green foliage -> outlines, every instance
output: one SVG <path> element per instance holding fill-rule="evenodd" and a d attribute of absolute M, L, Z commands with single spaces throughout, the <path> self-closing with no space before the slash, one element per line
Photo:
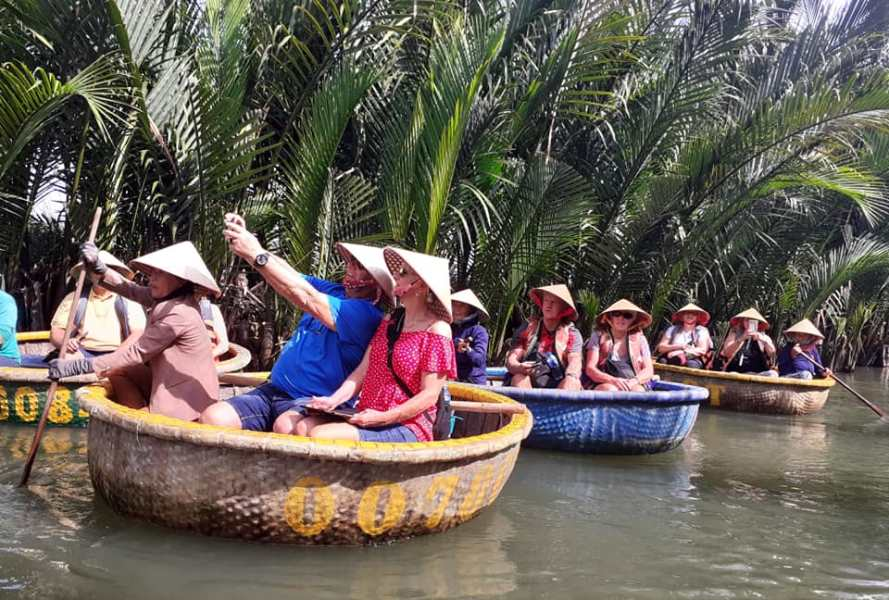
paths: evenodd
<path fill-rule="evenodd" d="M 401 245 L 451 258 L 453 288 L 473 287 L 492 315 L 492 354 L 500 356 L 511 329 L 530 309 L 526 292 L 533 286 L 562 280 L 571 286 L 585 312 L 585 333 L 598 309 L 623 296 L 651 309 L 658 329 L 674 309 L 692 299 L 710 310 L 718 322 L 754 304 L 780 328 L 805 315 L 817 319 L 850 367 L 884 341 L 889 269 L 889 71 L 885 52 L 889 7 L 881 0 L 852 0 L 840 17 L 831 21 L 824 1 L 782 2 L 775 0 L 526 0 L 466 2 L 404 0 L 0 0 L 0 41 L 9 59 L 0 72 L 0 214 L 8 225 L 0 233 L 5 272 L 19 287 L 29 281 L 36 261 L 26 250 L 30 234 L 59 254 L 53 264 L 66 264 L 94 206 L 106 207 L 100 240 L 126 258 L 181 239 L 192 239 L 225 282 L 237 271 L 219 232 L 224 211 L 244 212 L 265 243 L 303 270 L 332 278 L 340 271 L 334 245 L 340 238 Z M 65 195 L 59 226 L 47 227 L 32 211 L 51 188 Z"/>

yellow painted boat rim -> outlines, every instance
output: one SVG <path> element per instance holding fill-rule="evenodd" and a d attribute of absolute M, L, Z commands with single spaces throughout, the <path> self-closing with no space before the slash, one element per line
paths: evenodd
<path fill-rule="evenodd" d="M 105 388 L 96 384 L 78 389 L 76 394 L 82 408 L 90 414 L 91 421 L 100 420 L 141 435 L 204 446 L 275 453 L 310 458 L 351 462 L 380 463 L 406 463 L 413 464 L 447 462 L 484 457 L 516 446 L 530 433 L 532 418 L 528 412 L 512 415 L 508 423 L 494 432 L 463 438 L 441 441 L 406 443 L 359 442 L 343 440 L 319 440 L 300 436 L 239 430 L 187 422 L 178 419 L 127 408 L 108 399 Z M 448 387 L 454 399 L 514 404 L 512 400 L 488 390 L 475 389 L 463 384 L 449 383 Z"/>
<path fill-rule="evenodd" d="M 789 387 L 819 389 L 828 389 L 834 386 L 836 381 L 831 378 L 827 379 L 803 380 L 790 378 L 774 377 L 698 369 L 664 364 L 655 364 L 655 370 L 680 374 L 692 377 L 716 379 L 741 383 L 757 383 L 777 387 Z"/>

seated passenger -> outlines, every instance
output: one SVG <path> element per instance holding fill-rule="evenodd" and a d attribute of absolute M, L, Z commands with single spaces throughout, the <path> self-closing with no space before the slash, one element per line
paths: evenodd
<path fill-rule="evenodd" d="M 645 391 L 650 389 L 653 370 L 650 348 L 642 330 L 651 324 L 652 319 L 650 315 L 628 300 L 621 299 L 600 313 L 596 319 L 597 326 L 587 344 L 587 354 L 584 373 L 595 386 L 595 391 Z"/>
<path fill-rule="evenodd" d="M 294 418 L 301 418 L 301 410 L 309 397 L 332 394 L 359 364 L 383 316 L 381 307 L 390 302 L 393 284 L 380 248 L 339 242 L 336 247 L 346 266 L 342 283 L 335 283 L 299 273 L 284 260 L 267 252 L 247 228 L 242 216 L 230 213 L 225 216 L 225 237 L 233 253 L 250 263 L 279 295 L 302 311 L 302 316 L 272 369 L 269 381 L 243 394 L 212 405 L 200 418 L 203 423 L 241 429 L 293 433 Z"/>
<path fill-rule="evenodd" d="M 209 337 L 201 318 L 196 293 L 218 295 L 220 291 L 196 249 L 190 242 L 182 242 L 145 255 L 130 262 L 132 266 L 149 275 L 148 287 L 134 284 L 104 264 L 94 244 L 86 243 L 81 246 L 81 255 L 93 281 L 152 310 L 145 331 L 134 343 L 108 354 L 94 358 L 55 360 L 50 361 L 50 378 L 57 379 L 96 371 L 98 376 L 111 375 L 127 378 L 141 393 L 141 406 L 130 405 L 134 408 L 148 407 L 151 412 L 190 421 L 196 420 L 204 409 L 219 398 L 218 377 L 212 357 Z"/>
<path fill-rule="evenodd" d="M 487 383 L 486 372 L 488 341 L 489 337 L 487 329 L 480 324 L 480 320 L 487 320 L 489 316 L 483 305 L 471 289 L 467 289 L 454 293 L 451 297 L 454 320 L 451 326 L 456 355 L 457 371 L 457 377 L 459 381 L 483 385 Z"/>
<path fill-rule="evenodd" d="M 708 361 L 713 345 L 707 326 L 710 319 L 709 313 L 691 302 L 671 315 L 673 324 L 665 331 L 656 347 L 659 363 L 683 366 L 699 369 L 704 368 Z"/>
<path fill-rule="evenodd" d="M 21 359 L 16 337 L 17 325 L 17 306 L 13 296 L 0 289 L 0 367 L 16 367 L 20 365 Z"/>
<path fill-rule="evenodd" d="M 213 358 L 217 360 L 223 355 L 227 353 L 230 346 L 228 337 L 226 324 L 220 308 L 217 304 L 211 303 L 209 299 L 205 297 L 200 297 L 199 302 L 200 313 L 211 341 Z"/>
<path fill-rule="evenodd" d="M 56 310 L 51 323 L 50 342 L 57 349 L 61 347 L 72 303 L 75 307 L 74 328 L 68 342 L 66 358 L 94 358 L 131 345 L 142 333 L 146 325 L 146 315 L 141 305 L 114 292 L 101 285 L 92 285 L 86 280 L 79 299 L 74 303 L 74 291 L 66 295 Z M 99 250 L 99 258 L 107 267 L 129 279 L 133 278 L 134 272 L 110 253 Z M 76 281 L 82 268 L 82 261 L 70 269 L 70 277 Z"/>
<path fill-rule="evenodd" d="M 774 368 L 776 355 L 776 349 L 772 340 L 765 332 L 768 327 L 768 322 L 755 308 L 751 308 L 734 316 L 730 321 L 730 329 L 717 356 L 716 362 L 714 367 L 724 371 L 755 374 L 766 376 L 778 376 L 777 372 Z"/>
<path fill-rule="evenodd" d="M 531 289 L 528 295 L 540 310 L 540 316 L 533 316 L 515 332 L 506 361 L 508 375 L 504 385 L 527 388 L 553 388 L 565 390 L 582 390 L 580 379 L 582 364 L 582 336 L 573 323 L 577 319 L 578 314 L 569 290 L 566 285 L 558 284 Z"/>
<path fill-rule="evenodd" d="M 778 364 L 779 376 L 807 380 L 812 380 L 815 376 L 822 377 L 833 377 L 830 369 L 817 367 L 803 355 L 803 353 L 819 365 L 824 366 L 818 347 L 823 342 L 824 336 L 810 320 L 804 319 L 786 330 L 784 334 L 790 343 L 784 345 L 778 355 Z"/>
<path fill-rule="evenodd" d="M 312 398 L 308 405 L 311 409 L 328 412 L 358 396 L 357 413 L 347 421 L 337 421 L 324 415 L 303 415 L 292 417 L 295 433 L 312 437 L 382 442 L 424 442 L 432 440 L 438 399 L 447 379 L 456 377 L 455 354 L 449 324 L 452 320 L 448 260 L 392 247 L 385 247 L 384 252 L 387 265 L 395 280 L 395 294 L 402 306 L 381 322 L 361 362 L 340 387 L 330 396 Z"/>

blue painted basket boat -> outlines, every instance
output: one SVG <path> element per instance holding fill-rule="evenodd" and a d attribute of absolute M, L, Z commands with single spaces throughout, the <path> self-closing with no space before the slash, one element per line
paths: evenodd
<path fill-rule="evenodd" d="M 707 400 L 709 392 L 705 388 L 669 382 L 654 382 L 654 390 L 647 392 L 605 392 L 587 391 L 573 392 L 544 389 L 525 389 L 510 387 L 498 387 L 496 392 L 525 404 L 533 414 L 534 424 L 525 446 L 575 452 L 602 454 L 642 454 L 668 451 L 680 445 L 690 432 L 695 422 L 700 404 Z M 488 378 L 495 379 L 498 372 L 494 372 Z"/>

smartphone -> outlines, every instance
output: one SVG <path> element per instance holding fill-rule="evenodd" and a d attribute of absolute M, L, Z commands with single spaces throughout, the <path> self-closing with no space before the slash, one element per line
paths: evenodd
<path fill-rule="evenodd" d="M 318 409 L 309 406 L 305 406 L 307 411 L 312 414 L 322 416 L 331 416 L 331 415 L 340 417 L 344 419 L 349 419 L 355 415 L 358 411 L 354 408 L 344 407 L 339 407 L 329 412 Z"/>
<path fill-rule="evenodd" d="M 758 329 L 758 323 L 757 321 L 752 319 L 748 319 L 747 322 L 747 333 L 751 334 L 755 333 Z"/>

